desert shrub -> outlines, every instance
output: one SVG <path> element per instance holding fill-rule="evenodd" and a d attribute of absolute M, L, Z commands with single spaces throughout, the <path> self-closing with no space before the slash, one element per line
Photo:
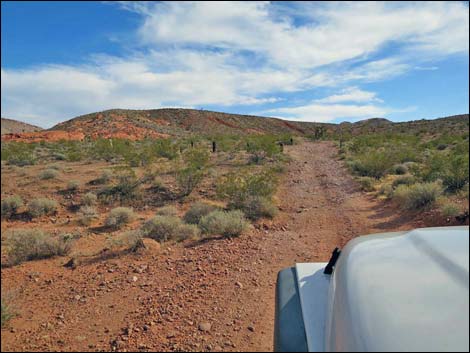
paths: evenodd
<path fill-rule="evenodd" d="M 96 219 L 98 218 L 98 214 L 95 208 L 91 206 L 85 206 L 87 205 L 80 207 L 79 212 L 79 217 L 78 221 L 81 225 L 88 226 Z"/>
<path fill-rule="evenodd" d="M 62 236 L 54 237 L 40 230 L 34 229 L 16 229 L 6 234 L 7 257 L 8 264 L 13 265 L 32 260 L 48 258 L 55 256 L 62 256 L 67 254 L 71 251 L 72 242 L 70 238 Z"/>
<path fill-rule="evenodd" d="M 93 192 L 88 192 L 82 196 L 82 205 L 89 206 L 95 205 L 97 202 L 97 198 L 96 194 L 92 193 Z"/>
<path fill-rule="evenodd" d="M 270 171 L 263 171 L 257 174 L 242 172 L 232 173 L 222 177 L 217 183 L 217 193 L 220 198 L 230 200 L 229 205 L 232 208 L 241 208 L 245 202 L 250 197 L 269 197 L 274 194 L 277 186 L 277 177 Z"/>
<path fill-rule="evenodd" d="M 75 180 L 71 180 L 69 181 L 68 182 L 66 188 L 68 191 L 73 192 L 78 190 L 80 185 L 79 181 Z"/>
<path fill-rule="evenodd" d="M 375 190 L 374 186 L 375 182 L 375 179 L 370 177 L 362 177 L 358 179 L 358 181 L 363 191 L 370 192 Z"/>
<path fill-rule="evenodd" d="M 447 163 L 447 167 L 443 173 L 442 180 L 443 180 L 443 184 L 446 188 L 446 191 L 454 193 L 459 190 L 463 188 L 469 181 L 469 157 L 468 153 L 465 155 L 459 155 L 455 156 Z"/>
<path fill-rule="evenodd" d="M 5 302 L 3 298 L 1 300 L 1 326 L 2 328 L 5 327 L 8 322 L 12 317 L 13 315 L 10 306 Z"/>
<path fill-rule="evenodd" d="M 381 185 L 378 191 L 378 194 L 381 195 L 385 196 L 387 198 L 392 198 L 394 191 L 394 189 L 391 183 L 385 183 Z"/>
<path fill-rule="evenodd" d="M 158 241 L 162 243 L 171 240 L 181 241 L 188 238 L 197 236 L 199 233 L 197 226 L 182 223 L 180 218 L 173 216 L 156 216 L 143 224 L 142 229 L 144 236 Z"/>
<path fill-rule="evenodd" d="M 162 216 L 176 216 L 178 215 L 178 211 L 176 208 L 176 207 L 169 205 L 171 206 L 165 206 L 157 210 L 156 214 Z"/>
<path fill-rule="evenodd" d="M 99 177 L 92 181 L 96 184 L 107 184 L 112 178 L 113 173 L 109 170 L 103 170 L 103 171 Z"/>
<path fill-rule="evenodd" d="M 431 183 L 418 183 L 410 186 L 406 185 L 401 185 L 396 189 L 394 193 L 393 198 L 398 201 L 403 208 L 410 210 L 418 210 L 427 208 L 433 205 L 437 199 L 442 193 L 442 187 L 440 183 L 435 182 Z"/>
<path fill-rule="evenodd" d="M 184 168 L 176 172 L 176 180 L 183 196 L 188 196 L 197 186 L 201 182 L 203 178 L 204 174 L 203 170 L 198 169 L 193 167 L 187 167 L 189 168 Z"/>
<path fill-rule="evenodd" d="M 401 176 L 400 176 L 395 179 L 394 180 L 392 184 L 393 188 L 397 188 L 400 185 L 411 185 L 417 182 L 416 177 L 415 177 L 412 175 L 403 175 Z"/>
<path fill-rule="evenodd" d="M 378 179 L 384 176 L 387 172 L 391 166 L 391 161 L 385 153 L 381 152 L 371 152 L 368 154 L 362 155 L 360 159 L 355 160 L 350 163 L 351 170 L 360 176 L 367 177 L 372 177 Z"/>
<path fill-rule="evenodd" d="M 247 140 L 247 145 L 246 150 L 251 154 L 250 158 L 250 162 L 256 164 L 260 164 L 264 162 L 266 158 L 271 158 L 281 153 L 280 147 L 276 136 L 266 135 L 260 135 L 258 136 L 251 136 Z"/>
<path fill-rule="evenodd" d="M 46 180 L 55 179 L 58 175 L 58 171 L 54 169 L 50 168 L 46 169 L 41 172 L 40 171 L 39 178 L 42 180 Z"/>
<path fill-rule="evenodd" d="M 185 213 L 184 218 L 183 218 L 186 223 L 193 224 L 198 224 L 203 216 L 205 216 L 218 208 L 217 206 L 216 206 L 201 202 L 194 203 L 196 204 L 191 205 L 190 209 Z"/>
<path fill-rule="evenodd" d="M 226 211 L 216 210 L 201 218 L 199 225 L 203 233 L 207 234 L 216 235 L 221 235 L 227 237 L 233 237 L 238 236 L 241 234 L 248 228 L 249 224 L 246 220 L 244 215 L 242 211 L 236 210 L 230 211 Z"/>
<path fill-rule="evenodd" d="M 23 207 L 23 201 L 21 197 L 17 195 L 13 195 L 15 196 L 8 197 L 1 201 L 1 217 L 4 218 L 9 218 L 16 214 L 19 208 Z"/>
<path fill-rule="evenodd" d="M 124 201 L 134 200 L 138 198 L 138 194 L 140 182 L 132 175 L 121 175 L 116 185 L 105 187 L 98 192 L 97 196 L 101 199 L 108 202 L 117 201 L 123 202 Z"/>
<path fill-rule="evenodd" d="M 209 157 L 210 155 L 208 150 L 207 149 L 197 148 L 190 148 L 192 149 L 188 149 L 184 152 L 182 157 L 188 168 L 196 169 L 200 170 L 206 167 L 209 161 Z"/>
<path fill-rule="evenodd" d="M 36 160 L 34 153 L 35 145 L 34 143 L 30 144 L 21 142 L 12 142 L 6 143 L 2 142 L 1 147 L 1 159 L 6 160 L 9 165 L 23 166 L 35 164 Z"/>
<path fill-rule="evenodd" d="M 143 240 L 143 233 L 139 230 L 134 230 L 132 231 L 124 232 L 113 238 L 109 239 L 109 243 L 111 248 L 118 247 L 125 247 L 128 251 L 135 252 L 139 249 L 145 247 Z"/>
<path fill-rule="evenodd" d="M 135 215 L 133 210 L 131 208 L 123 207 L 117 207 L 113 209 L 112 209 L 108 215 L 105 221 L 105 225 L 109 227 L 118 228 L 119 228 L 125 224 L 129 223 L 135 219 Z"/>
<path fill-rule="evenodd" d="M 243 211 L 247 218 L 254 220 L 261 218 L 271 218 L 275 217 L 278 212 L 277 207 L 273 203 L 271 199 L 267 197 L 254 196 L 250 196 L 244 201 L 240 207 Z"/>
<path fill-rule="evenodd" d="M 45 215 L 49 215 L 53 214 L 57 211 L 58 205 L 58 203 L 54 200 L 46 198 L 39 198 L 32 201 L 28 204 L 28 213 L 33 217 L 39 217 Z"/>
<path fill-rule="evenodd" d="M 450 203 L 446 203 L 441 206 L 441 213 L 446 217 L 452 217 L 458 215 L 460 211 L 459 207 L 457 205 Z"/>
<path fill-rule="evenodd" d="M 408 167 L 404 164 L 397 164 L 392 167 L 391 173 L 397 175 L 404 175 L 404 174 L 408 173 Z"/>

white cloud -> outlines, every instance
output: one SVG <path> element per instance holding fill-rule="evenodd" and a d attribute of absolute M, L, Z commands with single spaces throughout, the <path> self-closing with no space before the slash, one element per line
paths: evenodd
<path fill-rule="evenodd" d="M 333 95 L 320 99 L 315 100 L 316 103 L 329 103 L 350 102 L 383 102 L 382 100 L 376 97 L 376 93 L 362 90 L 357 87 L 348 87 L 350 88 L 343 89 L 341 93 Z"/>
<path fill-rule="evenodd" d="M 318 104 L 314 103 L 312 104 L 295 107 L 290 107 L 268 110 L 267 112 L 281 118 L 290 119 L 301 121 L 320 122 L 330 122 L 336 119 L 351 120 L 358 120 L 376 117 L 383 117 L 391 110 L 371 104 L 364 105 L 346 104 Z"/>
<path fill-rule="evenodd" d="M 344 3 L 314 2 L 288 4 L 264 2 L 121 2 L 119 6 L 142 16 L 141 26 L 135 32 L 136 42 L 130 54 L 124 57 L 114 57 L 95 52 L 90 62 L 78 66 L 46 65 L 21 69 L 2 68 L 2 116 L 16 118 L 47 126 L 79 114 L 110 108 L 157 108 L 162 106 L 251 105 L 269 104 L 282 101 L 284 94 L 324 87 L 337 88 L 340 92 L 302 107 L 280 108 L 276 112 L 306 119 L 313 116 L 328 120 L 340 116 L 355 118 L 382 115 L 387 112 L 374 92 L 363 91 L 359 86 L 363 82 L 375 82 L 393 78 L 415 69 L 434 67 L 432 61 L 459 53 L 468 53 L 468 6 L 460 2 L 436 2 L 420 3 L 398 2 L 348 2 Z M 393 53 L 383 49 L 393 45 Z M 357 104 L 336 104 L 346 102 Z"/>

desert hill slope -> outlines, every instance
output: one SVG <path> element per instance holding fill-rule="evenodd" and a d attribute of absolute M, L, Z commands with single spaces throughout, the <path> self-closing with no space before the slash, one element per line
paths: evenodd
<path fill-rule="evenodd" d="M 34 132 L 44 130 L 40 127 L 36 126 L 19 121 L 11 119 L 3 118 L 1 118 L 1 135 L 8 134 L 13 134 L 29 132 Z"/>

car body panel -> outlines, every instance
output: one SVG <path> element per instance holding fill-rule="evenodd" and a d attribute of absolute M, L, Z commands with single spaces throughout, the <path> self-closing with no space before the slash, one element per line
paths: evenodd
<path fill-rule="evenodd" d="M 465 226 L 418 229 L 407 232 L 377 234 L 356 238 L 348 243 L 341 253 L 332 276 L 322 274 L 326 263 L 299 264 L 295 267 L 296 283 L 294 283 L 301 307 L 303 326 L 309 351 L 469 351 L 469 227 Z M 284 326 L 293 325 L 287 321 Z M 292 336 L 285 336 L 288 341 Z"/>

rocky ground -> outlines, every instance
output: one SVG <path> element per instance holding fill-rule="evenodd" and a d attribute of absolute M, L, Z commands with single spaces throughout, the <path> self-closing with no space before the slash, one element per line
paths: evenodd
<path fill-rule="evenodd" d="M 274 315 L 274 295 L 276 276 L 279 270 L 293 265 L 297 262 L 327 261 L 335 247 L 344 245 L 349 239 L 362 234 L 400 230 L 429 225 L 426 220 L 399 213 L 395 208 L 361 192 L 337 156 L 337 151 L 332 143 L 320 142 L 285 147 L 292 159 L 277 196 L 281 211 L 274 221 L 262 222 L 245 235 L 235 239 L 209 239 L 161 248 L 156 244 L 143 252 L 111 258 L 95 257 L 73 269 L 64 267 L 67 257 L 26 263 L 12 268 L 2 268 L 2 294 L 11 298 L 16 315 L 2 331 L 1 350 L 6 351 L 36 350 L 41 351 L 267 351 L 272 350 Z"/>

